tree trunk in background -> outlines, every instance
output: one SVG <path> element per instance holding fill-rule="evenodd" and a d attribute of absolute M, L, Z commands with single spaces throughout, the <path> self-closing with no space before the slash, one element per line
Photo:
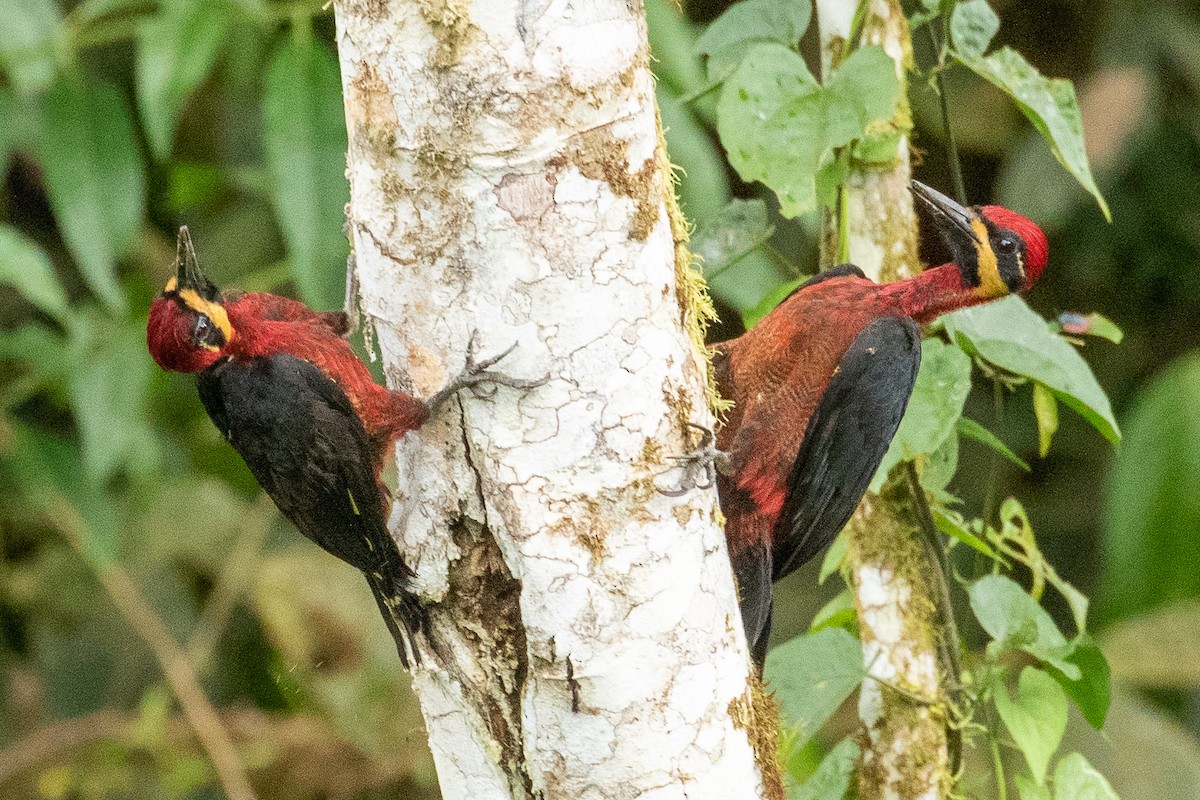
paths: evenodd
<path fill-rule="evenodd" d="M 863 681 L 858 712 L 867 731 L 858 772 L 860 799 L 928 800 L 947 796 L 951 787 L 946 731 L 947 713 L 939 660 L 939 618 L 935 580 L 910 511 L 912 501 L 905 482 L 893 479 L 879 497 L 868 494 L 849 524 L 851 576 L 861 630 L 865 668 L 876 679 Z M 906 278 L 920 271 L 917 249 L 917 221 L 909 188 L 911 177 L 908 130 L 912 127 L 904 88 L 893 123 L 901 133 L 894 162 L 881 168 L 853 163 L 844 188 L 849 259 L 875 280 L 889 281 Z M 902 87 L 906 87 L 905 64 L 911 57 L 908 27 L 897 0 L 868 0 L 860 44 L 882 46 L 896 63 Z M 858 0 L 817 0 L 824 68 L 841 58 Z M 835 264 L 837 232 L 827 230 L 822 238 L 823 269 Z M 888 688 L 888 684 L 905 690 L 904 694 Z"/>
<path fill-rule="evenodd" d="M 764 792 L 754 749 L 755 712 L 749 664 L 714 490 L 669 499 L 655 490 L 679 477 L 660 473 L 696 442 L 684 421 L 713 426 L 704 401 L 705 373 L 688 339 L 687 263 L 655 110 L 643 11 L 625 0 L 578 3 L 442 0 L 339 0 L 335 5 L 349 135 L 350 223 L 365 314 L 377 332 L 390 380 L 428 397 L 462 367 L 472 331 L 479 331 L 479 358 L 519 345 L 497 368 L 514 377 L 550 379 L 536 390 L 501 388 L 489 399 L 463 392 L 432 423 L 397 446 L 401 481 L 391 522 L 432 612 L 432 635 L 419 643 L 425 661 L 414 678 L 446 799 L 755 798 Z M 763 749 L 773 765 L 773 738 Z"/>

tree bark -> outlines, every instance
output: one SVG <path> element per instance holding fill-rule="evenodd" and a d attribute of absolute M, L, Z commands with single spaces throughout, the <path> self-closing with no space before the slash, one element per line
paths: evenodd
<path fill-rule="evenodd" d="M 428 397 L 461 368 L 474 331 L 480 359 L 518 345 L 496 368 L 517 378 L 550 377 L 536 390 L 498 389 L 487 398 L 465 391 L 430 423 L 397 444 L 400 480 L 391 521 L 401 550 L 417 571 L 419 594 L 430 608 L 431 632 L 417 643 L 424 659 L 414 678 L 445 798 L 757 798 L 764 792 L 755 752 L 755 693 L 714 491 L 701 489 L 673 499 L 656 490 L 680 479 L 670 459 L 697 444 L 687 422 L 713 427 L 705 396 L 705 364 L 688 340 L 691 279 L 655 108 L 641 4 L 612 0 L 577 3 L 524 0 L 338 0 L 335 6 L 349 136 L 350 222 L 365 317 L 375 327 L 390 383 Z M 758 749 L 774 764 L 773 739 Z"/>
<path fill-rule="evenodd" d="M 851 576 L 863 643 L 864 664 L 869 676 L 860 692 L 859 712 L 866 734 L 858 774 L 858 797 L 865 799 L 923 800 L 947 796 L 952 783 L 948 768 L 947 709 L 939 660 L 939 616 L 936 577 L 919 538 L 906 482 L 893 478 L 879 496 L 868 495 L 849 523 Z M 900 133 L 894 162 L 883 167 L 853 163 L 843 189 L 845 237 L 828 230 L 822 235 L 824 267 L 833 265 L 829 244 L 844 238 L 849 244 L 849 259 L 877 282 L 907 278 L 921 270 L 917 249 L 917 221 L 909 188 L 911 177 L 908 134 L 911 124 L 905 91 L 907 66 L 912 57 L 908 27 L 898 0 L 868 0 L 859 45 L 880 45 L 894 60 L 903 91 L 892 124 Z M 817 0 L 824 63 L 826 70 L 842 56 L 857 0 Z"/>

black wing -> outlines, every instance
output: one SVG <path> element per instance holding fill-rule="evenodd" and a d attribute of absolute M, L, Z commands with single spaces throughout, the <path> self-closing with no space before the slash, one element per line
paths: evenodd
<path fill-rule="evenodd" d="M 328 552 L 365 573 L 406 665 L 413 650 L 410 636 L 424 625 L 418 599 L 408 590 L 413 574 L 400 556 L 386 526 L 385 507 L 375 476 L 372 445 L 360 419 L 339 387 L 310 362 L 286 354 L 245 361 L 224 360 L 199 375 L 197 383 L 201 399 L 217 427 L 239 453 L 257 480 L 298 530 Z"/>
<path fill-rule="evenodd" d="M 845 263 L 832 267 L 827 270 L 816 273 L 789 293 L 789 297 L 814 285 L 830 279 L 845 277 L 855 277 L 865 279 L 867 277 L 861 268 L 851 263 Z"/>
<path fill-rule="evenodd" d="M 875 320 L 862 331 L 845 354 L 809 423 L 789 479 L 789 491 L 775 530 L 773 578 L 776 582 L 818 554 L 840 531 L 854 511 L 894 437 L 912 391 L 920 361 L 920 341 L 918 327 L 908 318 L 889 317 Z"/>

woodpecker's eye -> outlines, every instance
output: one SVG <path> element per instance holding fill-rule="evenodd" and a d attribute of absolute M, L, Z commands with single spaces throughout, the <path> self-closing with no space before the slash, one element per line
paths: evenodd
<path fill-rule="evenodd" d="M 1011 236 L 1003 236 L 998 240 L 996 247 L 997 252 L 1003 255 L 1010 255 L 1016 252 L 1018 248 L 1017 242 Z"/>
<path fill-rule="evenodd" d="M 200 314 L 195 321 L 192 334 L 193 341 L 196 346 L 202 346 L 206 347 L 215 345 L 220 336 L 219 332 L 207 316 Z"/>

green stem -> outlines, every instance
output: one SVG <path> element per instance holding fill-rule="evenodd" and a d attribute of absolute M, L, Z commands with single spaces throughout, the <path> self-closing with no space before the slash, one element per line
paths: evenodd
<path fill-rule="evenodd" d="M 960 640 L 949 587 L 950 568 L 940 534 L 937 528 L 925 493 L 913 462 L 907 461 L 905 467 L 910 488 L 918 514 L 918 529 L 929 556 L 938 568 L 933 578 L 936 588 L 943 633 L 939 638 L 945 669 L 949 671 L 944 684 L 954 706 L 961 706 L 961 668 L 958 651 Z M 961 765 L 961 732 L 952 725 L 948 730 L 948 751 L 951 774 L 957 774 Z"/>
<path fill-rule="evenodd" d="M 795 278 L 806 276 L 808 273 L 801 270 L 799 266 L 786 255 L 777 248 L 768 239 L 763 242 L 765 248 L 773 257 L 778 262 Z"/>
<path fill-rule="evenodd" d="M 940 103 L 944 135 L 947 143 L 947 156 L 956 198 L 962 205 L 967 205 L 966 192 L 956 140 L 951 127 L 947 92 L 944 79 L 945 55 L 938 38 L 934 23 L 931 21 L 926 27 L 932 45 L 937 55 L 938 63 L 935 77 Z"/>
<path fill-rule="evenodd" d="M 728 259 L 718 267 L 712 270 L 704 270 L 704 279 L 710 281 L 714 278 L 724 273 L 760 247 L 764 246 L 769 250 L 775 250 L 769 244 L 769 237 L 761 237 L 746 248 Z"/>
<path fill-rule="evenodd" d="M 110 22 L 68 28 L 70 39 L 74 48 L 79 49 L 103 46 L 133 40 L 137 38 L 141 31 L 143 22 L 151 17 L 149 15 L 142 17 L 135 17 L 117 18 Z"/>
<path fill-rule="evenodd" d="M 993 735 L 989 735 L 989 741 L 993 767 L 997 789 L 997 800 L 1007 800 L 1007 793 L 1006 776 L 1000 751 L 998 739 Z M 989 719 L 989 728 L 993 730 L 994 720 Z"/>
<path fill-rule="evenodd" d="M 990 524 L 996 511 L 996 500 L 1000 455 L 993 453 L 989 459 L 989 470 L 983 506 L 982 518 L 986 524 Z M 998 429 L 1003 425 L 1004 417 L 1004 387 L 1000 380 L 993 378 L 993 402 L 994 424 Z"/>

